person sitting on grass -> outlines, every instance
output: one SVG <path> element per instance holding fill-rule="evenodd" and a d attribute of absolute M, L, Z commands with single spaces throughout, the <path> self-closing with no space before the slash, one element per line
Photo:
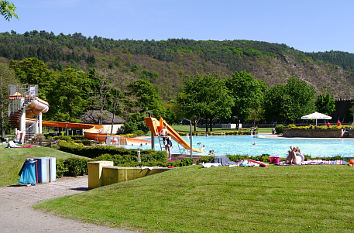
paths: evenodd
<path fill-rule="evenodd" d="M 286 160 L 286 163 L 289 164 L 302 164 L 300 163 L 304 162 L 304 156 L 302 155 L 299 147 L 294 147 L 290 146 L 290 150 L 288 152 L 288 156 Z"/>

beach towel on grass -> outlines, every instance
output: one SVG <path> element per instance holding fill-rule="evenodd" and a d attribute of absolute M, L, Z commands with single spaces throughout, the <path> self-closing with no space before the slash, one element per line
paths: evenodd
<path fill-rule="evenodd" d="M 287 164 L 283 161 L 276 165 L 345 165 L 346 163 L 346 161 L 342 160 L 334 160 L 330 161 L 322 160 L 309 160 L 305 161 L 300 164 Z"/>

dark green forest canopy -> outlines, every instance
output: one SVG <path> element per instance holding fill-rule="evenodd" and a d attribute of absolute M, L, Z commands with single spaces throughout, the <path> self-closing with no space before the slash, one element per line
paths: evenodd
<path fill-rule="evenodd" d="M 354 54 L 346 52 L 336 51 L 331 51 L 311 53 L 305 53 L 283 44 L 271 43 L 261 41 L 239 40 L 228 40 L 220 41 L 210 40 L 170 39 L 165 41 L 145 40 L 116 40 L 104 38 L 96 36 L 92 37 L 86 37 L 79 33 L 70 34 L 66 35 L 62 34 L 56 35 L 53 32 L 39 31 L 34 30 L 23 34 L 18 34 L 13 31 L 10 33 L 0 33 L 0 40 L 1 44 L 0 51 L 0 55 L 12 59 L 21 59 L 25 57 L 36 57 L 45 61 L 55 61 L 68 59 L 81 60 L 85 60 L 88 62 L 95 62 L 86 53 L 79 54 L 62 51 L 63 46 L 72 49 L 77 46 L 89 49 L 94 48 L 107 52 L 119 48 L 133 54 L 140 54 L 152 56 L 153 58 L 165 61 L 173 61 L 176 53 L 180 52 L 187 53 L 196 52 L 206 59 L 215 59 L 221 61 L 226 61 L 231 68 L 239 68 L 229 59 L 232 58 L 246 56 L 254 57 L 261 56 L 272 56 L 284 58 L 284 55 L 290 53 L 295 54 L 299 60 L 306 56 L 315 60 L 319 60 L 335 64 L 352 71 L 354 70 Z"/>
<path fill-rule="evenodd" d="M 318 93 L 324 88 L 328 88 L 328 92 L 336 98 L 342 98 L 349 99 L 354 97 L 352 91 L 354 87 L 354 54 L 336 51 L 320 53 L 305 53 L 283 44 L 271 43 L 259 41 L 237 40 L 227 40 L 221 41 L 207 40 L 171 39 L 162 41 L 146 40 L 117 40 L 104 38 L 96 36 L 92 37 L 85 37 L 80 33 L 55 35 L 51 32 L 33 30 L 20 35 L 13 31 L 9 33 L 0 33 L 0 57 L 17 60 L 30 57 L 35 57 L 45 62 L 49 68 L 56 70 L 62 70 L 66 67 L 74 67 L 88 72 L 92 67 L 98 70 L 107 69 L 114 70 L 121 79 L 118 83 L 125 87 L 133 80 L 137 80 L 147 74 L 154 74 L 148 77 L 157 89 L 164 100 L 172 99 L 182 84 L 182 80 L 186 77 L 198 73 L 204 74 L 213 73 L 221 77 L 226 77 L 235 72 L 247 71 L 253 75 L 256 79 L 264 81 L 269 87 L 278 84 L 284 84 L 289 77 L 294 76 L 300 77 L 313 85 Z"/>

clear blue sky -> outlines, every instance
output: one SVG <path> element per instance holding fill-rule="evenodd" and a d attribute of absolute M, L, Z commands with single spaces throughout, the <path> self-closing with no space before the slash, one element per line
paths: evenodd
<path fill-rule="evenodd" d="M 243 39 L 282 43 L 303 51 L 319 51 L 340 50 L 354 53 L 354 1 L 348 0 L 215 0 L 78 0 L 9 0 L 15 3 L 20 20 L 13 19 L 9 22 L 0 19 L 0 32 L 13 30 L 20 33 L 33 30 L 69 34 L 79 32 L 86 36 L 99 36 L 116 39 L 163 40 L 171 38 L 185 38 L 199 40 L 226 40 Z"/>

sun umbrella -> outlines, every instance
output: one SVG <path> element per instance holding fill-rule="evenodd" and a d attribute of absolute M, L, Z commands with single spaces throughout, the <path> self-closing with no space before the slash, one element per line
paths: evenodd
<path fill-rule="evenodd" d="M 317 120 L 320 119 L 332 119 L 332 117 L 318 112 L 314 112 L 314 113 L 307 115 L 301 117 L 301 119 L 315 119 L 316 121 L 316 127 L 317 125 Z"/>

